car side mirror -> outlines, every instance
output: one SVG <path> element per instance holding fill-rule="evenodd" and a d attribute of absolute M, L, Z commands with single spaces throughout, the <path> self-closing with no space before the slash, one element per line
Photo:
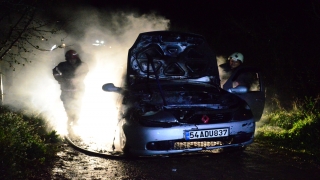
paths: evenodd
<path fill-rule="evenodd" d="M 248 92 L 248 88 L 244 86 L 236 86 L 238 87 L 228 89 L 228 90 L 230 93 L 243 94 Z"/>
<path fill-rule="evenodd" d="M 108 84 L 104 84 L 102 87 L 103 90 L 109 92 L 116 92 L 121 93 L 122 92 L 122 88 L 114 86 L 114 84 L 112 83 L 106 83 Z"/>

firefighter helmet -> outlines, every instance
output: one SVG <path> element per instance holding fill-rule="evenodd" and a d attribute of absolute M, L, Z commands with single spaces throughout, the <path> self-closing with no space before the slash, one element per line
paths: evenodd
<path fill-rule="evenodd" d="M 66 60 L 71 59 L 79 59 L 79 57 L 78 53 L 74 50 L 68 50 L 65 54 L 65 56 Z"/>
<path fill-rule="evenodd" d="M 232 60 L 230 59 L 237 61 L 237 60 L 242 62 L 243 64 L 244 58 L 244 57 L 242 53 L 236 52 L 232 54 L 231 54 L 228 59 L 228 60 Z"/>

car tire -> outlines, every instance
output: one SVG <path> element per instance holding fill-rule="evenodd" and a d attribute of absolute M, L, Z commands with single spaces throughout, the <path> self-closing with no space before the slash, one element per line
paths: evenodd
<path fill-rule="evenodd" d="M 123 130 L 121 130 L 120 135 L 120 148 L 125 155 L 129 155 L 129 148 L 126 142 L 126 136 Z"/>
<path fill-rule="evenodd" d="M 126 143 L 126 138 L 124 133 L 123 130 L 121 130 L 120 135 L 120 146 L 121 150 L 124 150 Z"/>

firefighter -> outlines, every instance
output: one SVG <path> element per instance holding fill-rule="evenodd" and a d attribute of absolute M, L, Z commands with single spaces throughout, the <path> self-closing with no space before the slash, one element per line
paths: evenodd
<path fill-rule="evenodd" d="M 68 50 L 65 54 L 65 61 L 58 64 L 53 70 L 53 75 L 60 85 L 61 90 L 61 94 L 60 99 L 62 100 L 68 119 L 67 125 L 70 132 L 71 127 L 77 124 L 81 110 L 82 98 L 85 90 L 84 79 L 89 71 L 88 67 L 86 63 L 82 62 L 78 54 L 75 50 Z"/>
<path fill-rule="evenodd" d="M 235 72 L 235 70 L 242 66 L 243 66 L 244 58 L 243 54 L 238 52 L 235 52 L 228 57 L 228 62 L 225 63 L 219 66 L 224 70 L 224 77 L 223 75 L 224 81 L 225 82 L 231 75 L 231 74 Z M 251 72 L 243 72 L 245 73 L 240 73 L 233 81 L 233 88 L 240 86 L 246 87 L 249 90 L 253 84 L 253 82 L 255 79 L 255 74 L 254 74 Z"/>
<path fill-rule="evenodd" d="M 235 52 L 228 57 L 227 62 L 220 65 L 219 66 L 222 70 L 222 72 L 220 74 L 220 78 L 222 82 L 223 85 L 229 78 L 234 71 L 243 64 L 244 58 L 245 57 L 241 54 L 243 53 Z"/>

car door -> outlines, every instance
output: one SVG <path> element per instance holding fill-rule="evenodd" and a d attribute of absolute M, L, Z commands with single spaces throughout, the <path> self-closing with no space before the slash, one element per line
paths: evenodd
<path fill-rule="evenodd" d="M 265 101 L 265 88 L 263 84 L 261 72 L 259 69 L 252 67 L 248 67 L 244 66 L 236 69 L 225 83 L 223 86 L 223 89 L 233 93 L 247 102 L 251 109 L 254 116 L 255 121 L 259 121 L 262 115 L 264 109 Z M 246 79 L 246 85 L 243 87 L 246 87 L 247 91 L 245 92 L 241 92 L 239 91 L 237 92 L 231 91 L 239 85 L 238 81 L 239 81 L 240 77 L 245 77 Z"/>

